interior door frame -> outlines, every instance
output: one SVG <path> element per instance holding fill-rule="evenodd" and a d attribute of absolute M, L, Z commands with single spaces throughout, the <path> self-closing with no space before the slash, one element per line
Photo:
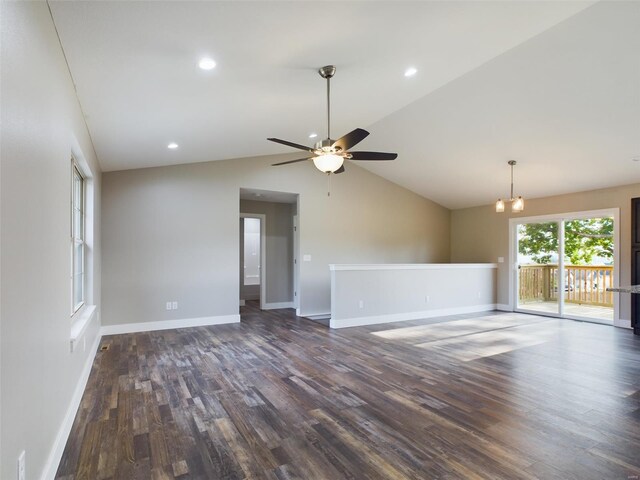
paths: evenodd
<path fill-rule="evenodd" d="M 266 302 L 266 249 L 266 214 L 241 213 L 239 219 L 250 218 L 255 218 L 260 220 L 260 297 L 260 310 L 264 309 L 264 305 Z M 240 259 L 240 251 L 239 255 L 238 259 Z M 242 278 L 241 282 L 245 282 Z"/>
<path fill-rule="evenodd" d="M 525 217 L 513 217 L 509 219 L 509 283 L 509 306 L 511 311 L 540 314 L 540 312 L 517 308 L 517 301 L 518 290 L 517 285 L 518 280 L 517 271 L 517 225 L 525 223 L 542 223 L 555 221 L 559 222 L 558 237 L 559 246 L 558 259 L 559 268 L 558 291 L 564 292 L 565 283 L 564 266 L 564 255 L 559 254 L 564 252 L 564 221 L 585 218 L 614 217 L 614 265 L 612 282 L 614 286 L 619 286 L 620 232 L 620 213 L 619 208 L 609 208 L 596 210 L 560 213 Z M 559 307 L 558 314 L 547 315 L 550 316 L 610 325 L 608 321 L 599 322 L 595 319 L 589 319 L 563 314 L 564 295 L 558 295 Z M 614 295 L 614 305 L 613 326 L 622 326 L 619 315 L 619 295 Z"/>
<path fill-rule="evenodd" d="M 299 312 L 300 304 L 299 297 L 300 299 L 299 290 L 299 225 L 298 227 L 299 219 L 297 212 L 293 217 L 293 307 Z"/>

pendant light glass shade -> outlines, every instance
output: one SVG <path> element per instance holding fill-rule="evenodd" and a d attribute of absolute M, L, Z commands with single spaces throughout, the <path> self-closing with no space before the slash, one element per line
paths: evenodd
<path fill-rule="evenodd" d="M 502 199 L 498 199 L 496 203 L 495 208 L 497 213 L 501 213 L 504 212 L 505 206 L 504 202 Z"/>
<path fill-rule="evenodd" d="M 320 155 L 312 159 L 316 168 L 324 173 L 332 173 L 339 169 L 343 165 L 344 159 L 342 156 L 331 154 L 327 154 L 323 155 Z"/>
<path fill-rule="evenodd" d="M 517 212 L 522 212 L 524 209 L 524 201 L 522 197 L 518 196 L 512 203 L 512 212 L 519 213 Z"/>

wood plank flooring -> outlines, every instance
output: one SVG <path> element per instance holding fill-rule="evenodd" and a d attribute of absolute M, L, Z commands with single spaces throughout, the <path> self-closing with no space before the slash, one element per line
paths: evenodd
<path fill-rule="evenodd" d="M 57 474 L 57 479 L 333 479 L 628 479 L 640 476 L 640 337 L 613 327 L 518 314 L 493 313 L 331 331 L 322 325 L 295 316 L 291 310 L 261 312 L 251 305 L 243 308 L 241 324 L 173 330 L 103 337 L 102 344 L 110 348 L 98 354 Z"/>

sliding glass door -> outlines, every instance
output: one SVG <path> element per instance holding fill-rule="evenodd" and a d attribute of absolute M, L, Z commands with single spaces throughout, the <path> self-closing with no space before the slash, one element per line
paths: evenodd
<path fill-rule="evenodd" d="M 614 286 L 615 262 L 615 215 L 595 215 L 587 213 L 554 218 L 545 217 L 543 221 L 516 221 L 513 231 L 515 235 L 516 273 L 514 280 L 516 311 L 605 323 L 614 323 L 614 296 L 605 289 Z"/>
<path fill-rule="evenodd" d="M 590 319 L 612 323 L 614 318 L 613 293 L 605 291 L 609 287 L 613 287 L 614 259 L 614 221 L 613 217 L 591 218 L 564 220 L 564 270 L 565 280 L 564 313 L 566 317 L 585 319 Z"/>
<path fill-rule="evenodd" d="M 555 315 L 560 315 L 558 290 L 559 284 L 559 275 L 558 253 L 559 243 L 557 222 L 546 222 L 544 223 L 523 223 L 517 225 L 517 267 L 518 271 L 517 308 L 524 311 Z"/>

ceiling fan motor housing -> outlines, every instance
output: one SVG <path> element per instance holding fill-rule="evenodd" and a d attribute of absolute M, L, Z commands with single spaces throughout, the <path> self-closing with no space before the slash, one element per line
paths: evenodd
<path fill-rule="evenodd" d="M 318 150 L 322 150 L 325 147 L 331 148 L 331 147 L 335 141 L 335 140 L 327 138 L 327 139 L 322 140 L 317 142 L 314 146 L 314 148 Z"/>

